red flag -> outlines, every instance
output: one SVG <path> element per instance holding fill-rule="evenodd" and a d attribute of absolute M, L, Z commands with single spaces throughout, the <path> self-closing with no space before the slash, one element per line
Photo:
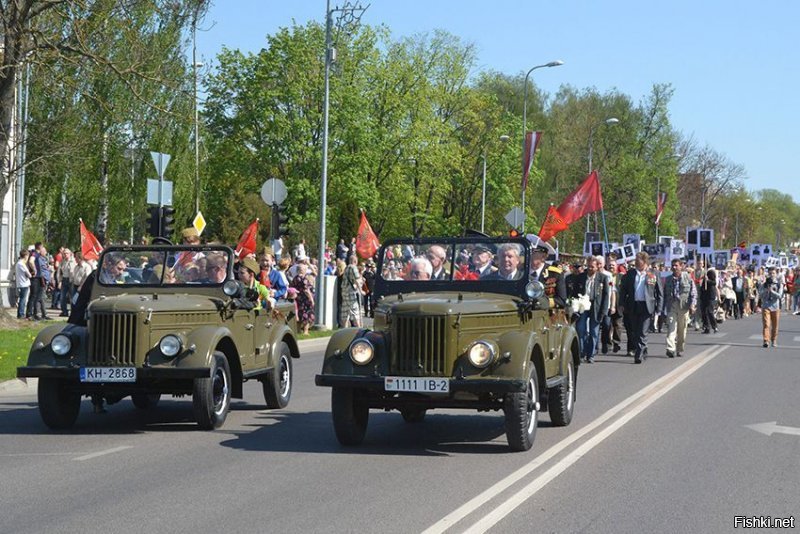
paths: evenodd
<path fill-rule="evenodd" d="M 564 200 L 557 210 L 567 225 L 571 224 L 585 215 L 599 211 L 603 209 L 603 204 L 600 186 L 596 171 L 592 171 L 582 183 L 568 196 Z"/>
<path fill-rule="evenodd" d="M 523 160 L 523 168 L 522 191 L 525 191 L 527 187 L 529 175 L 541 137 L 541 132 L 536 132 L 530 131 L 526 133 Z"/>
<path fill-rule="evenodd" d="M 92 260 L 97 261 L 101 252 L 103 251 L 103 247 L 93 233 L 87 229 L 82 219 L 79 219 L 80 223 L 81 251 L 82 255 L 85 260 Z"/>
<path fill-rule="evenodd" d="M 257 217 L 245 230 L 240 237 L 235 251 L 235 255 L 240 258 L 244 258 L 250 254 L 254 254 L 257 247 L 256 239 L 257 235 L 259 219 Z"/>
<path fill-rule="evenodd" d="M 359 256 L 364 259 L 370 258 L 374 256 L 379 248 L 380 244 L 376 235 L 372 229 L 367 219 L 364 211 L 362 209 L 360 223 L 356 240 L 356 250 Z"/>
<path fill-rule="evenodd" d="M 667 192 L 661 192 L 658 194 L 657 207 L 657 211 L 655 221 L 655 225 L 659 227 L 661 217 L 663 213 L 665 205 L 667 198 Z"/>
<path fill-rule="evenodd" d="M 549 208 L 544 221 L 538 234 L 540 240 L 546 241 L 561 231 L 568 229 L 569 225 L 565 221 L 556 208 L 552 204 Z"/>

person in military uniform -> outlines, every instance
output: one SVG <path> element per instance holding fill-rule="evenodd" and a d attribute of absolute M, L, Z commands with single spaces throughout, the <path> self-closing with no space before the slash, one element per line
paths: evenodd
<path fill-rule="evenodd" d="M 562 308 L 566 307 L 567 293 L 565 279 L 562 269 L 554 266 L 550 266 L 545 263 L 549 250 L 543 245 L 538 245 L 533 249 L 531 261 L 531 280 L 539 280 L 544 286 L 546 295 L 549 301 L 550 308 Z"/>
<path fill-rule="evenodd" d="M 257 278 L 261 271 L 258 263 L 254 258 L 247 257 L 239 262 L 238 272 L 238 279 L 244 284 L 246 291 L 243 301 L 249 301 L 254 306 L 241 306 L 251 309 L 261 309 L 265 307 L 268 309 L 273 307 L 274 301 L 270 296 L 268 288 L 258 282 Z"/>

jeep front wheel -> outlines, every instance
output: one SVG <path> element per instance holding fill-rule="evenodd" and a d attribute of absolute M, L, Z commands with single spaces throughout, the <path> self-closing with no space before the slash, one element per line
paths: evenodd
<path fill-rule="evenodd" d="M 278 409 L 286 407 L 290 400 L 293 380 L 292 371 L 291 353 L 289 347 L 285 342 L 281 342 L 279 346 L 279 357 L 275 368 L 267 372 L 266 378 L 262 381 L 262 388 L 267 408 L 272 409 Z"/>
<path fill-rule="evenodd" d="M 210 377 L 195 379 L 193 391 L 193 409 L 196 422 L 201 429 L 208 430 L 219 428 L 224 423 L 230 407 L 231 393 L 231 377 L 228 363 L 223 353 L 216 351 L 213 356 Z"/>
<path fill-rule="evenodd" d="M 332 391 L 332 415 L 335 433 L 338 440 L 342 445 L 353 446 L 361 444 L 365 436 L 368 422 L 369 410 L 366 404 L 359 402 L 358 391 L 352 388 L 334 387 Z"/>
<path fill-rule="evenodd" d="M 67 391 L 64 382 L 58 379 L 43 377 L 39 378 L 37 390 L 39 411 L 43 421 L 49 428 L 58 430 L 72 427 L 76 421 L 80 408 L 81 399 L 80 394 Z"/>
<path fill-rule="evenodd" d="M 548 391 L 549 399 L 548 403 L 549 407 L 549 412 L 551 420 L 555 426 L 565 426 L 569 425 L 573 416 L 575 395 L 575 374 L 573 361 L 571 355 L 567 365 L 567 373 L 562 384 Z"/>
<path fill-rule="evenodd" d="M 510 448 L 514 451 L 525 451 L 530 449 L 534 442 L 538 419 L 538 387 L 536 369 L 532 360 L 529 364 L 529 371 L 527 377 L 527 386 L 525 391 L 512 393 L 507 395 L 504 402 L 505 424 L 507 440 Z"/>

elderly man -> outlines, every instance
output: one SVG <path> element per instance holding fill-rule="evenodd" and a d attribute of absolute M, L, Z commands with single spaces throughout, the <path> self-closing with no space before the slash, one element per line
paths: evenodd
<path fill-rule="evenodd" d="M 628 270 L 620 283 L 619 305 L 621 305 L 623 314 L 629 318 L 627 323 L 631 328 L 627 330 L 628 346 L 628 353 L 634 355 L 635 364 L 640 364 L 647 358 L 647 335 L 650 319 L 654 311 L 660 307 L 661 299 L 661 293 L 658 273 L 648 268 L 649 256 L 646 252 L 638 252 L 635 258 L 635 269 Z"/>
<path fill-rule="evenodd" d="M 681 357 L 684 351 L 686 335 L 690 314 L 694 313 L 697 302 L 697 291 L 696 286 L 690 275 L 683 271 L 683 261 L 679 259 L 673 259 L 671 263 L 672 275 L 666 278 L 664 285 L 664 296 L 662 310 L 667 319 L 666 355 L 671 358 L 676 356 Z"/>
<path fill-rule="evenodd" d="M 478 278 L 482 279 L 490 275 L 496 271 L 496 269 L 492 264 L 493 255 L 489 248 L 485 245 L 481 244 L 476 244 L 472 250 L 472 261 L 473 271 L 478 274 Z"/>
<path fill-rule="evenodd" d="M 433 272 L 431 278 L 433 280 L 444 280 L 449 277 L 449 273 L 444 269 L 444 265 L 446 258 L 446 251 L 444 247 L 437 245 L 432 245 L 426 252 L 426 257 L 432 266 Z"/>
<path fill-rule="evenodd" d="M 582 357 L 588 363 L 593 363 L 595 351 L 598 343 L 600 325 L 604 322 L 608 315 L 610 296 L 610 286 L 607 278 L 599 269 L 599 260 L 595 257 L 588 257 L 586 271 L 578 275 L 573 286 L 572 298 L 581 295 L 587 295 L 591 303 L 590 309 L 581 313 L 576 324 L 576 329 L 581 340 L 582 352 Z"/>
<path fill-rule="evenodd" d="M 411 260 L 409 264 L 409 271 L 408 276 L 409 281 L 426 281 L 432 279 L 433 267 L 430 261 L 423 257 L 416 257 Z"/>
<path fill-rule="evenodd" d="M 498 247 L 497 255 L 499 270 L 485 278 L 488 280 L 517 280 L 521 278 L 522 274 L 518 269 L 520 262 L 520 246 L 515 243 L 505 243 Z"/>

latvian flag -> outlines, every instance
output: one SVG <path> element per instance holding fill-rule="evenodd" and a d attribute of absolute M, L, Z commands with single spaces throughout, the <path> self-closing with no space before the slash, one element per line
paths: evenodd
<path fill-rule="evenodd" d="M 657 200 L 657 211 L 655 221 L 656 226 L 660 225 L 660 220 L 662 216 L 666 202 L 667 198 L 667 192 L 659 192 Z"/>

